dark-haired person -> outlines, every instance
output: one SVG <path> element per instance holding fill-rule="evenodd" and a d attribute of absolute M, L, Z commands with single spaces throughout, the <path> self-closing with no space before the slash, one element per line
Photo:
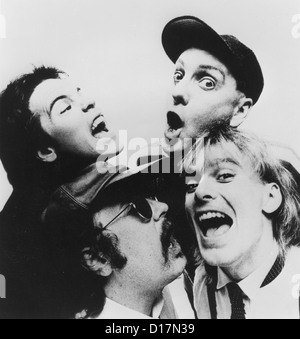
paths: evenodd
<path fill-rule="evenodd" d="M 258 102 L 264 87 L 264 77 L 258 59 L 252 50 L 232 35 L 220 35 L 204 22 L 196 17 L 185 16 L 176 18 L 168 23 L 164 29 L 162 36 L 163 47 L 167 55 L 175 65 L 174 82 L 169 110 L 167 117 L 169 126 L 165 133 L 166 139 L 165 149 L 180 150 L 186 139 L 188 148 L 191 139 L 201 138 L 206 131 L 224 123 L 236 128 L 244 122 L 252 108 Z M 293 172 L 300 188 L 300 161 L 297 155 L 291 150 L 279 145 L 274 145 L 278 156 L 285 161 L 285 165 Z"/>
<path fill-rule="evenodd" d="M 253 135 L 233 129 L 221 129 L 207 135 L 203 144 L 199 143 L 199 149 L 187 159 L 185 165 L 186 170 L 191 165 L 197 174 L 189 179 L 187 189 L 186 208 L 190 221 L 196 232 L 203 263 L 197 268 L 194 285 L 194 298 L 197 315 L 201 319 L 299 319 L 300 315 L 299 295 L 295 293 L 295 279 L 300 273 L 300 199 L 296 184 L 290 172 L 271 153 L 266 144 Z"/>
<path fill-rule="evenodd" d="M 174 211 L 153 194 L 165 194 L 160 188 L 171 178 L 149 174 L 132 172 L 99 174 L 95 166 L 89 166 L 83 175 L 62 186 L 54 193 L 49 205 L 43 214 L 43 228 L 47 238 L 50 251 L 57 270 L 61 272 L 61 278 L 56 286 L 56 294 L 57 308 L 61 311 L 60 318 L 123 319 L 177 319 L 178 315 L 169 292 L 166 287 L 180 276 L 185 268 L 187 261 L 176 237 Z M 178 290 L 178 294 L 185 294 L 184 290 Z M 186 295 L 185 296 L 186 304 L 190 306 Z M 186 306 L 181 304 L 182 309 Z"/>
<path fill-rule="evenodd" d="M 117 154 L 115 135 L 108 130 L 102 112 L 96 105 L 95 101 L 86 96 L 78 86 L 63 72 L 51 67 L 39 67 L 11 82 L 1 95 L 0 100 L 0 157 L 13 188 L 13 193 L 0 216 L 0 271 L 7 279 L 7 299 L 1 303 L 0 317 L 27 318 L 47 317 L 50 313 L 46 306 L 46 300 L 50 299 L 47 290 L 47 274 L 51 274 L 50 263 L 46 262 L 46 255 L 39 230 L 40 216 L 47 203 L 49 197 L 58 186 L 76 176 L 81 169 L 94 162 L 102 155 L 104 160 Z"/>

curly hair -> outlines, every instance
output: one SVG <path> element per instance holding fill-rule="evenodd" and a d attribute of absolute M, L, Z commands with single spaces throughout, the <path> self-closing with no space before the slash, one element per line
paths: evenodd
<path fill-rule="evenodd" d="M 297 183 L 291 171 L 289 171 L 285 163 L 277 158 L 272 152 L 268 144 L 253 134 L 245 131 L 242 131 L 226 126 L 213 129 L 206 133 L 203 139 L 199 139 L 193 148 L 184 160 L 183 165 L 183 169 L 194 168 L 196 159 L 201 151 L 204 156 L 203 160 L 205 161 L 205 152 L 216 146 L 220 146 L 226 153 L 230 152 L 230 155 L 239 162 L 241 155 L 249 161 L 253 170 L 258 176 L 263 183 L 276 183 L 280 188 L 283 200 L 279 209 L 272 214 L 273 229 L 274 237 L 284 252 L 292 246 L 300 246 L 300 197 Z M 227 146 L 234 144 L 236 151 L 234 151 Z"/>
<path fill-rule="evenodd" d="M 48 67 L 42 66 L 34 69 L 31 73 L 25 74 L 10 83 L 0 96 L 0 157 L 4 167 L 7 172 L 9 180 L 13 186 L 23 185 L 28 182 L 31 178 L 36 180 L 43 175 L 46 165 L 36 158 L 36 151 L 39 146 L 47 145 L 51 141 L 50 138 L 42 129 L 39 115 L 30 111 L 29 106 L 30 99 L 36 87 L 46 80 L 53 79 L 60 79 L 65 73 L 53 67 Z"/>

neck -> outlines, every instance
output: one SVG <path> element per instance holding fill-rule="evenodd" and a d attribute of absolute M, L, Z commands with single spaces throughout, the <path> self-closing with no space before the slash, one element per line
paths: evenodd
<path fill-rule="evenodd" d="M 262 263 L 264 258 L 268 258 L 273 251 L 277 251 L 279 255 L 279 246 L 275 240 L 272 232 L 265 232 L 262 238 L 247 252 L 237 261 L 229 267 L 222 268 L 225 273 L 233 280 L 237 282 L 242 281 L 258 269 Z M 272 226 L 268 229 L 272 230 Z"/>
<path fill-rule="evenodd" d="M 139 286 L 134 286 L 131 282 L 127 283 L 123 281 L 119 281 L 115 279 L 111 281 L 106 285 L 105 290 L 106 297 L 119 304 L 130 309 L 145 315 L 151 317 L 154 305 L 157 300 L 162 294 L 162 290 L 158 291 L 146 291 L 139 288 Z"/>

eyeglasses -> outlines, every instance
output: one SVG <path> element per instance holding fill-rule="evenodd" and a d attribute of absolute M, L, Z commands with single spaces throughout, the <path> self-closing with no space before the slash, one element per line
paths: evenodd
<path fill-rule="evenodd" d="M 135 212 L 141 219 L 144 223 L 149 223 L 151 220 L 153 216 L 153 212 L 148 200 L 145 198 L 134 198 L 130 204 L 129 204 L 114 218 L 104 227 L 101 229 L 105 230 L 113 223 L 127 210 L 129 210 L 128 213 L 132 210 L 136 211 Z M 153 201 L 157 201 L 159 200 L 155 197 L 148 198 Z"/>

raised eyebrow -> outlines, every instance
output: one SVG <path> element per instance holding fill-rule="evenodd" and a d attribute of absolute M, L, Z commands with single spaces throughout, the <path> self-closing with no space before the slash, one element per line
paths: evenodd
<path fill-rule="evenodd" d="M 50 108 L 50 112 L 51 112 L 54 106 L 58 101 L 68 98 L 66 95 L 63 95 L 58 97 L 51 103 Z"/>
<path fill-rule="evenodd" d="M 185 67 L 185 64 L 183 60 L 181 59 L 180 59 L 176 62 L 176 66 L 178 66 L 179 63 L 182 67 Z"/>
<path fill-rule="evenodd" d="M 224 81 L 226 77 L 225 72 L 221 69 L 220 68 L 209 65 L 201 65 L 200 67 L 199 65 L 198 71 L 205 70 L 216 71 L 220 73 L 222 76 Z"/>

